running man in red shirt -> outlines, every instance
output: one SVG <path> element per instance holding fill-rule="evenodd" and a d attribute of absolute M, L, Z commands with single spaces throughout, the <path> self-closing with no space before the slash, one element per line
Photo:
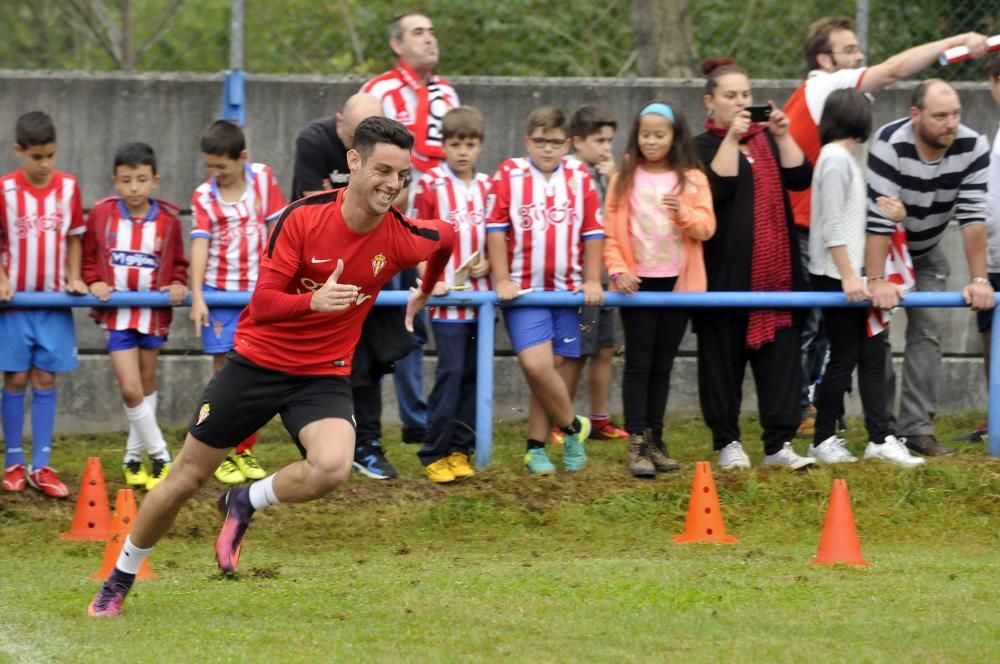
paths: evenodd
<path fill-rule="evenodd" d="M 414 291 L 406 307 L 406 325 L 411 330 L 413 317 L 425 304 L 453 250 L 453 226 L 440 221 L 413 221 L 391 206 L 406 180 L 414 138 L 398 121 L 372 116 L 359 124 L 348 160 L 351 176 L 347 188 L 303 198 L 287 208 L 276 223 L 266 243 L 257 286 L 238 323 L 234 350 L 204 391 L 183 446 L 167 478 L 147 495 L 112 573 L 88 608 L 90 616 L 118 616 L 141 562 L 170 527 L 180 508 L 211 475 L 235 440 L 242 440 L 278 414 L 304 458 L 259 481 L 225 491 L 218 503 L 225 520 L 215 545 L 218 564 L 225 573 L 235 571 L 244 534 L 255 511 L 274 504 L 306 502 L 330 493 L 347 479 L 352 467 L 355 435 L 350 379 L 351 362 L 363 322 L 381 288 L 395 273 L 428 260 L 422 288 Z"/>

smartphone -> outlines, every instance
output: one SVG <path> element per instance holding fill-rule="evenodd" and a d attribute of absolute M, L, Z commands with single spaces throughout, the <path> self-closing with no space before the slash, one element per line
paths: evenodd
<path fill-rule="evenodd" d="M 771 110 L 771 106 L 768 104 L 764 104 L 760 105 L 751 105 L 744 108 L 750 113 L 750 118 L 751 122 L 765 122 L 769 121 Z"/>

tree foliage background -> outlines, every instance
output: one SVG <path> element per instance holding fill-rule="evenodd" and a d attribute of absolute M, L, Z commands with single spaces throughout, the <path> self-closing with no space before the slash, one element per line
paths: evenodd
<path fill-rule="evenodd" d="M 245 0 L 244 70 L 261 73 L 372 74 L 386 69 L 393 60 L 387 46 L 386 29 L 393 15 L 406 10 L 426 11 L 434 20 L 443 49 L 439 70 L 449 75 L 531 76 L 699 76 L 698 64 L 704 56 L 734 56 L 757 78 L 799 78 L 805 73 L 801 47 L 806 26 L 817 17 L 832 14 L 855 16 L 855 2 L 848 0 L 585 0 L 557 3 L 540 0 L 507 0 L 501 3 L 470 0 L 432 0 L 403 3 L 390 0 Z M 230 0 L 2 0 L 0 10 L 4 39 L 0 40 L 0 68 L 213 72 L 228 69 Z M 1000 32 L 996 0 L 912 0 L 905 2 L 871 0 L 868 59 L 874 63 L 911 45 L 970 30 L 991 34 Z M 981 80 L 982 63 L 967 63 L 937 72 L 949 78 Z"/>

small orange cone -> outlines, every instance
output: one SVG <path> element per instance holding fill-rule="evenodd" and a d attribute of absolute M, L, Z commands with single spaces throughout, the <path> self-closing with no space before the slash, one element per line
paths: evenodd
<path fill-rule="evenodd" d="M 115 510 L 111 526 L 111 533 L 108 537 L 105 549 L 103 563 L 101 570 L 92 574 L 91 578 L 104 581 L 114 569 L 126 537 L 130 532 L 135 521 L 137 511 L 133 489 L 120 489 L 116 497 Z M 148 568 L 148 562 L 143 560 L 136 576 L 137 579 L 155 579 L 159 576 Z"/>
<path fill-rule="evenodd" d="M 105 482 L 99 457 L 88 457 L 86 462 L 71 529 L 61 535 L 62 540 L 105 541 L 109 536 L 111 529 L 111 515 Z"/>
<path fill-rule="evenodd" d="M 871 564 L 863 559 L 859 540 L 850 503 L 846 480 L 842 479 L 835 479 L 833 485 L 830 499 L 816 556 L 811 565 L 827 565 L 840 564 L 852 566 L 867 566 Z"/>
<path fill-rule="evenodd" d="M 737 543 L 738 539 L 726 533 L 710 463 L 706 461 L 697 462 L 691 492 L 684 533 L 673 537 L 675 541 L 681 543 L 703 542 L 726 543 Z"/>

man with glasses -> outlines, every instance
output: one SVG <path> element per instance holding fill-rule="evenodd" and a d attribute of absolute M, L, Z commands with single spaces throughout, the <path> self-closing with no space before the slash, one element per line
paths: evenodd
<path fill-rule="evenodd" d="M 827 97 L 836 89 L 857 88 L 867 93 L 876 93 L 889 84 L 908 78 L 934 63 L 940 54 L 950 48 L 963 45 L 969 48 L 972 57 L 979 58 L 986 54 L 986 37 L 977 33 L 967 33 L 916 46 L 894 55 L 877 65 L 863 66 L 865 57 L 854 31 L 853 19 L 842 17 L 824 17 L 810 24 L 803 52 L 810 71 L 806 79 L 794 92 L 783 108 L 790 122 L 790 132 L 809 160 L 815 164 L 821 148 L 818 126 Z M 802 342 L 803 367 L 802 403 L 803 421 L 798 436 L 812 436 L 812 421 L 807 415 L 810 385 L 818 379 L 825 353 L 819 310 L 814 308 L 803 323 Z M 808 273 L 808 238 L 811 202 L 810 189 L 799 192 L 789 192 L 799 239 L 803 269 Z"/>

